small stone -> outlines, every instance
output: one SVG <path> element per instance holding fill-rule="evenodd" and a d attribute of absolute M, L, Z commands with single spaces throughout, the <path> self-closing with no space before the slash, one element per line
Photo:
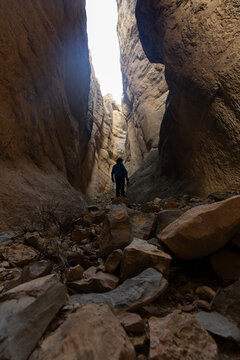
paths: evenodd
<path fill-rule="evenodd" d="M 116 249 L 118 250 L 114 250 L 108 257 L 105 263 L 105 268 L 108 273 L 114 273 L 115 269 L 116 270 L 120 263 L 122 258 L 123 252 L 121 249 Z"/>
<path fill-rule="evenodd" d="M 82 279 L 84 270 L 82 266 L 78 264 L 74 267 L 70 268 L 67 275 L 67 281 L 70 282 Z"/>
<path fill-rule="evenodd" d="M 177 202 L 173 202 L 173 201 L 171 202 L 165 202 L 164 205 L 164 210 L 175 209 L 179 207 L 179 203 Z"/>
<path fill-rule="evenodd" d="M 48 275 L 51 271 L 53 267 L 53 263 L 49 260 L 41 260 L 43 261 L 34 262 L 24 267 L 22 275 L 23 282 L 32 280 Z"/>
<path fill-rule="evenodd" d="M 23 266 L 27 264 L 33 260 L 37 257 L 37 255 L 36 251 L 29 247 L 25 245 L 21 244 L 13 244 L 8 247 L 4 250 L 3 256 L 11 263 L 17 266 Z"/>
<path fill-rule="evenodd" d="M 208 331 L 213 334 L 221 337 L 225 339 L 228 339 L 233 340 L 240 344 L 240 330 L 236 325 L 232 323 L 223 316 L 220 314 L 216 312 L 210 312 L 212 313 L 202 311 L 194 315 L 194 316 L 201 325 L 202 326 Z"/>
<path fill-rule="evenodd" d="M 0 244 L 6 246 L 10 245 L 13 241 L 11 236 L 9 234 L 5 233 L 1 233 L 0 236 Z"/>
<path fill-rule="evenodd" d="M 130 204 L 130 200 L 126 197 L 125 196 L 121 196 L 119 197 L 118 197 L 112 200 L 112 204 L 118 205 L 123 204 L 127 206 Z"/>
<path fill-rule="evenodd" d="M 196 293 L 199 297 L 201 299 L 209 301 L 213 301 L 211 300 L 215 297 L 216 293 L 214 290 L 207 286 L 200 286 L 196 289 Z"/>
<path fill-rule="evenodd" d="M 140 334 L 144 333 L 145 329 L 144 321 L 143 320 L 138 314 L 125 312 L 120 312 L 116 314 L 116 315 L 122 325 L 128 333 L 131 333 Z"/>
<path fill-rule="evenodd" d="M 80 280 L 68 283 L 68 287 L 75 292 L 80 293 L 89 293 L 93 292 L 100 293 L 113 290 L 117 287 L 119 280 L 119 278 L 111 274 L 104 273 L 101 271 L 97 272 L 97 273 L 86 276 L 86 271 L 84 274 L 85 276 L 86 277 Z"/>
<path fill-rule="evenodd" d="M 146 334 L 143 334 L 143 335 L 132 337 L 130 337 L 130 340 L 132 344 L 135 348 L 137 352 L 139 352 L 143 350 L 145 346 L 147 341 L 147 337 Z"/>
<path fill-rule="evenodd" d="M 211 304 L 204 300 L 196 300 L 194 303 L 195 307 L 197 307 L 204 310 L 209 311 L 213 310 L 212 309 Z"/>

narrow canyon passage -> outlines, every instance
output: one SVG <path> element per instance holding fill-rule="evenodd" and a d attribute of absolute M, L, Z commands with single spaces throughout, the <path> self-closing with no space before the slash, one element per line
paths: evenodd
<path fill-rule="evenodd" d="M 52 0 L 23 0 L 0 1 L 0 293 L 0 360 L 239 360 L 240 346 L 240 114 L 239 4 L 237 0 L 189 1 L 143 0 Z M 107 20 L 115 21 L 113 32 L 117 29 L 122 85 L 123 89 L 117 93 L 104 85 L 95 60 L 95 52 L 90 39 L 90 22 L 97 33 L 93 37 L 105 59 L 113 62 L 113 55 L 105 55 L 106 35 L 100 35 L 100 28 L 106 28 Z M 123 158 L 130 179 L 125 196 L 116 197 L 115 188 L 118 174 L 110 175 L 118 157 Z M 112 72 L 107 64 L 106 76 L 113 80 Z M 125 182 L 126 174 L 121 172 L 120 177 Z M 89 15 L 90 4 L 94 13 Z"/>

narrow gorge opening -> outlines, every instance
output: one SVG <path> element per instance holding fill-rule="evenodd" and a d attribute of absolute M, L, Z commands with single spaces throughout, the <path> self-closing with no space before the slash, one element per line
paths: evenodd
<path fill-rule="evenodd" d="M 93 0 L 86 0 L 87 22 L 88 41 L 94 69 L 96 76 L 100 84 L 102 95 L 104 96 L 110 93 L 118 104 L 121 104 L 122 92 L 123 92 L 122 85 L 122 76 L 120 68 L 120 53 L 117 32 L 117 24 L 118 20 L 117 3 L 113 0 L 103 0 L 99 1 Z"/>

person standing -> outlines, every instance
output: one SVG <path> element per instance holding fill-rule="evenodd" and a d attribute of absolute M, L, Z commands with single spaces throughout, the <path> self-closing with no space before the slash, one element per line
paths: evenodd
<path fill-rule="evenodd" d="M 123 160 L 122 158 L 118 158 L 115 165 L 113 166 L 111 175 L 112 179 L 112 182 L 116 181 L 116 197 L 122 196 L 125 196 L 125 189 L 124 191 L 125 185 L 125 177 L 128 183 L 129 180 L 128 175 L 128 173 L 124 165 L 123 164 Z"/>

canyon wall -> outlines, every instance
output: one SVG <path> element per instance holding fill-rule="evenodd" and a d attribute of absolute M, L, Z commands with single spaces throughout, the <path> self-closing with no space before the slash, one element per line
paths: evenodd
<path fill-rule="evenodd" d="M 145 52 L 151 62 L 165 65 L 166 78 L 170 92 L 167 109 L 162 123 L 160 137 L 158 166 L 155 170 L 161 178 L 165 177 L 172 183 L 173 189 L 179 187 L 182 191 L 203 195 L 218 190 L 240 190 L 240 101 L 239 97 L 240 83 L 240 50 L 239 21 L 240 13 L 239 2 L 235 0 L 215 0 L 210 2 L 206 0 L 188 1 L 148 0 L 137 0 L 136 14 L 141 41 Z"/>
<path fill-rule="evenodd" d="M 85 164 L 85 159 L 90 157 L 88 143 L 91 138 L 98 137 L 92 134 L 93 124 L 93 117 L 87 114 L 88 110 L 91 70 L 90 66 L 86 26 L 85 1 L 65 0 L 58 2 L 51 0 L 30 1 L 4 0 L 0 2 L 0 80 L 0 195 L 0 228 L 11 227 L 16 223 L 23 224 L 26 219 L 30 221 L 35 211 L 51 207 L 51 211 L 60 210 L 66 215 L 70 213 L 78 214 L 87 206 L 83 195 L 87 190 L 87 185 L 92 175 L 92 167 Z"/>
<path fill-rule="evenodd" d="M 121 60 L 121 66 L 123 77 L 123 87 L 124 93 L 123 106 L 123 110 L 126 117 L 128 126 L 127 155 L 128 167 L 131 174 L 141 166 L 148 155 L 151 151 L 158 148 L 160 126 L 165 110 L 165 106 L 168 90 L 164 74 L 164 66 L 160 64 L 151 64 L 144 52 L 140 41 L 137 27 L 135 14 L 136 0 L 117 0 L 119 21 L 118 22 L 118 34 L 120 46 Z"/>

